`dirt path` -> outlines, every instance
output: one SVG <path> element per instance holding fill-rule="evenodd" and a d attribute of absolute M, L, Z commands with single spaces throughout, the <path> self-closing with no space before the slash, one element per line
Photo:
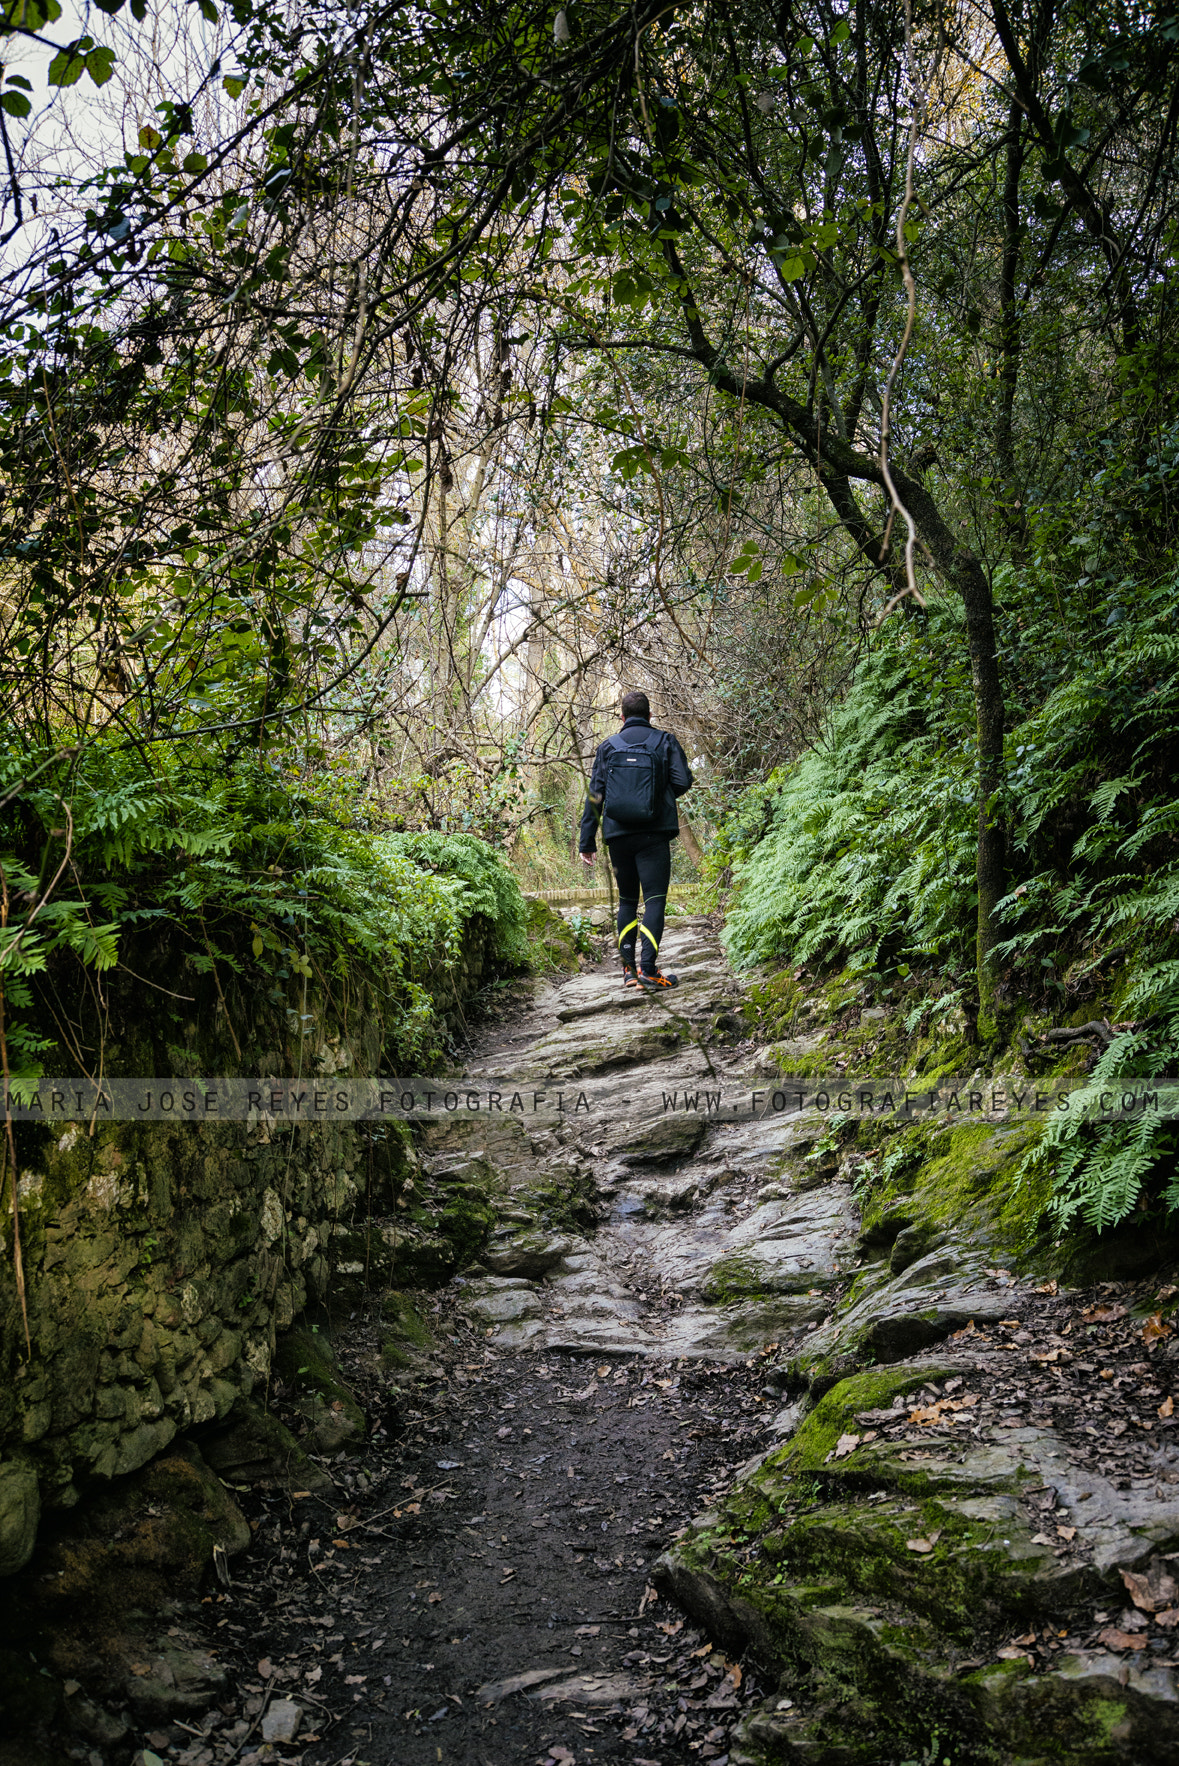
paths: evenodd
<path fill-rule="evenodd" d="M 191 1766 L 226 1760 L 230 1743 L 241 1761 L 513 1765 L 525 1762 L 727 1760 L 729 1731 L 759 1692 L 757 1679 L 719 1651 L 651 1586 L 652 1561 L 751 1455 L 771 1444 L 778 1399 L 764 1384 L 756 1352 L 773 1324 L 731 1307 L 726 1330 L 699 1297 L 700 1278 L 753 1209 L 767 1154 L 765 1132 L 692 1121 L 663 1140 L 639 1120 L 636 1068 L 648 1088 L 709 1072 L 693 1040 L 732 1020 L 735 989 L 706 921 L 672 926 L 666 960 L 683 975 L 673 1014 L 622 992 L 612 963 L 541 993 L 523 1015 L 492 1030 L 470 1060 L 468 1074 L 564 1079 L 613 1104 L 568 1129 L 465 1123 L 428 1134 L 426 1167 L 436 1178 L 487 1161 L 505 1184 L 504 1222 L 491 1243 L 488 1273 L 450 1286 L 434 1303 L 441 1352 L 431 1373 L 394 1396 L 372 1379 L 373 1345 L 360 1325 L 339 1339 L 344 1369 L 371 1414 L 384 1414 L 363 1456 L 333 1467 L 339 1498 L 254 1496 L 257 1546 L 239 1586 L 217 1596 L 215 1628 L 239 1675 L 249 1733 L 228 1719 L 172 1756 Z M 547 1226 L 536 1195 L 591 1198 L 599 1223 L 590 1231 Z M 258 1744 L 285 1697 L 306 1713 L 290 1746 Z"/>

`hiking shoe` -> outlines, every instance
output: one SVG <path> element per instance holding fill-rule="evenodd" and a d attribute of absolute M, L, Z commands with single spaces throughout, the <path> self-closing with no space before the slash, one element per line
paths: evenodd
<path fill-rule="evenodd" d="M 624 963 L 622 970 L 622 985 L 625 987 L 637 987 L 639 984 L 635 969 L 631 966 Z"/>
<path fill-rule="evenodd" d="M 637 984 L 645 989 L 656 988 L 672 988 L 678 986 L 678 977 L 674 974 L 665 974 L 661 972 L 649 973 L 644 971 L 640 973 Z"/>

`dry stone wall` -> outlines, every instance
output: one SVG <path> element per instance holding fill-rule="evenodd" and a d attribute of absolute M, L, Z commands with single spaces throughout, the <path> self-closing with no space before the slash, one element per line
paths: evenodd
<path fill-rule="evenodd" d="M 404 1133 L 392 1129 L 375 1147 L 359 1125 L 275 1123 L 252 1124 L 134 1123 L 18 1125 L 20 1264 L 10 1211 L 0 1217 L 0 1575 L 12 1574 L 29 1559 L 42 1507 L 72 1507 L 89 1483 L 133 1473 L 185 1431 L 227 1417 L 239 1400 L 266 1390 L 276 1339 L 310 1303 L 326 1300 L 337 1261 L 347 1270 L 360 1212 L 387 1199 L 417 1164 Z M 107 1073 L 381 1071 L 380 1025 L 362 1001 L 343 1019 L 312 1003 L 301 1051 L 280 1043 L 294 1015 L 243 1011 L 236 1033 L 245 1058 L 214 1064 L 225 1052 L 228 1002 L 200 974 L 172 961 L 167 994 L 128 982 L 111 990 Z M 458 965 L 436 977 L 439 1013 L 453 1021 L 485 971 L 491 926 L 473 921 Z M 196 998 L 186 1020 L 169 1005 L 183 984 Z M 151 975 L 151 952 L 132 965 Z M 155 970 L 167 964 L 167 952 L 155 950 Z"/>

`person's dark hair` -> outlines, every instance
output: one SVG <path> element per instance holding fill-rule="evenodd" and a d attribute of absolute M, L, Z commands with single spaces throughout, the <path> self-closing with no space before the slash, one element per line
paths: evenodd
<path fill-rule="evenodd" d="M 623 696 L 621 702 L 621 709 L 623 718 L 637 717 L 649 721 L 650 717 L 650 707 L 647 695 L 639 691 L 630 691 Z"/>

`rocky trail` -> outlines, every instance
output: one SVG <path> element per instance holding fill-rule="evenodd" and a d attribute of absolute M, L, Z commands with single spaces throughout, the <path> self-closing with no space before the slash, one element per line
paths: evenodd
<path fill-rule="evenodd" d="M 741 1041 L 740 993 L 706 920 L 671 921 L 663 959 L 683 980 L 669 1005 L 622 992 L 610 961 L 541 987 L 471 1049 L 469 1083 L 527 1080 L 587 1103 L 541 1128 L 499 1113 L 430 1124 L 419 1142 L 421 1188 L 442 1208 L 465 1194 L 495 1194 L 495 1223 L 479 1257 L 412 1314 L 401 1296 L 333 1321 L 335 1373 L 361 1407 L 365 1429 L 311 1455 L 293 1482 L 205 1445 L 245 1515 L 251 1549 L 220 1562 L 221 1580 L 131 1628 L 104 1701 L 68 1691 L 89 1738 L 64 1750 L 77 1760 L 208 1766 L 304 1761 L 305 1766 L 568 1766 L 591 1762 L 773 1766 L 773 1762 L 1148 1763 L 1179 1760 L 1179 1477 L 1173 1287 L 1157 1279 L 1066 1291 L 1044 1272 L 1016 1275 L 968 1208 L 947 1223 L 920 1186 L 882 1217 L 864 1204 L 873 1153 L 799 1119 L 727 1120 L 706 1106 L 661 1111 L 652 1100 L 757 1078 L 756 1051 Z M 1010 1125 L 998 1117 L 972 1155 L 989 1172 Z"/>

